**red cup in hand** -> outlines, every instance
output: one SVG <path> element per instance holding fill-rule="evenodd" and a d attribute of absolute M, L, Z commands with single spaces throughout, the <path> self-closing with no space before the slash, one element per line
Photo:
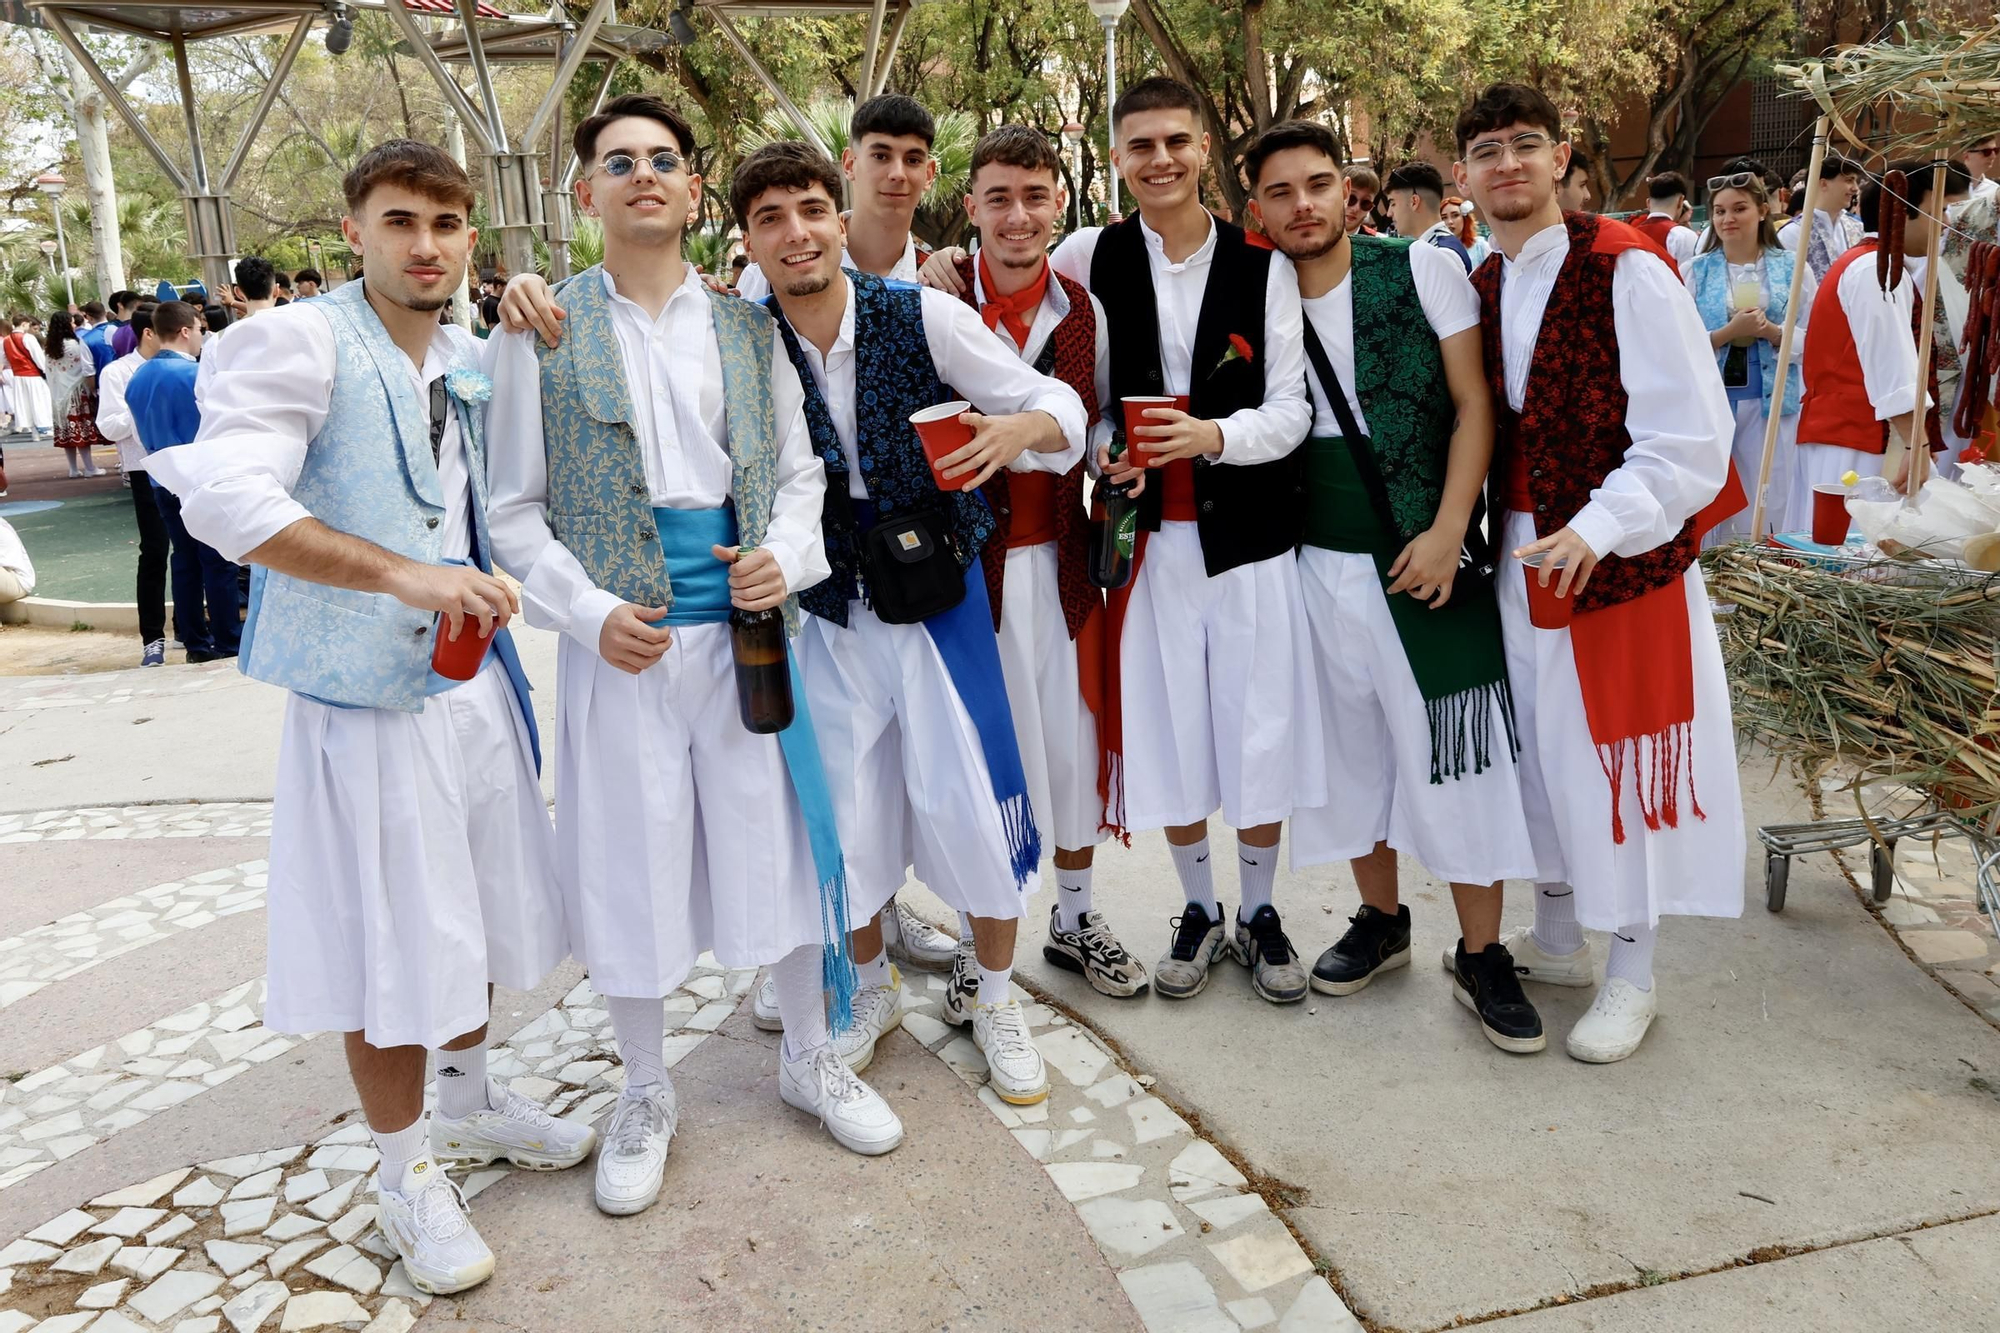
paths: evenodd
<path fill-rule="evenodd" d="M 1540 629 L 1561 629 L 1569 626 L 1574 608 L 1574 595 L 1559 597 L 1556 591 L 1562 577 L 1562 565 L 1552 565 L 1548 587 L 1540 583 L 1540 573 L 1548 553 L 1542 552 L 1525 557 L 1522 564 L 1527 583 L 1528 605 L 1531 624 Z"/>
<path fill-rule="evenodd" d="M 958 421 L 960 416 L 973 410 L 968 401 L 959 400 L 942 404 L 911 414 L 909 421 L 917 432 L 926 456 L 930 463 L 936 485 L 943 491 L 959 491 L 975 473 L 969 470 L 954 478 L 947 479 L 939 469 L 939 460 L 969 444 L 975 435 L 971 427 Z"/>
<path fill-rule="evenodd" d="M 1128 396 L 1122 399 L 1127 443 L 1141 450 L 1156 451 L 1166 446 L 1158 437 L 1135 433 L 1141 427 L 1157 427 L 1167 424 L 1162 420 L 1145 416 L 1147 409 L 1172 409 L 1184 412 L 1189 410 L 1189 394 L 1164 396 Z"/>
<path fill-rule="evenodd" d="M 1811 535 L 1815 543 L 1838 547 L 1846 541 L 1850 525 L 1850 515 L 1845 503 L 1847 488 L 1837 484 L 1816 484 L 1813 488 L 1813 501 Z"/>
<path fill-rule="evenodd" d="M 458 638 L 454 641 L 450 636 L 450 621 L 445 615 L 439 614 L 434 624 L 431 669 L 444 678 L 459 681 L 470 681 L 479 671 L 492 640 L 491 634 L 481 635 L 479 619 L 469 614 L 463 617 Z"/>

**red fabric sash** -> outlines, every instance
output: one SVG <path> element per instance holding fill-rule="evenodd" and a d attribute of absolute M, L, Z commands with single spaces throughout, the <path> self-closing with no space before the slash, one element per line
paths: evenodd
<path fill-rule="evenodd" d="M 1045 260 L 1042 264 L 1038 278 L 1028 286 L 1010 295 L 997 295 L 983 249 L 977 257 L 981 285 L 988 299 L 979 306 L 981 315 L 989 329 L 997 329 L 1003 324 L 1019 349 L 1025 349 L 1034 317 L 1045 297 L 1051 269 Z"/>
<path fill-rule="evenodd" d="M 1684 583 L 1678 580 L 1632 599 L 1592 611 L 1576 613 L 1569 628 L 1587 723 L 1610 788 L 1614 844 L 1626 841 L 1621 807 L 1623 775 L 1629 765 L 1635 772 L 1642 815 L 1649 830 L 1679 826 L 1680 790 L 1684 775 L 1690 808 L 1697 819 L 1705 819 L 1694 788 L 1691 727 L 1694 711 L 1691 629 Z"/>
<path fill-rule="evenodd" d="M 1099 751 L 1098 790 L 1104 806 L 1100 827 L 1129 847 L 1131 834 L 1126 830 L 1122 746 L 1122 636 L 1129 603 L 1143 563 L 1150 531 L 1142 528 L 1136 533 L 1132 574 L 1123 587 L 1108 590 L 1103 616 L 1093 616 L 1086 626 L 1102 623 L 1098 646 L 1099 702 L 1092 707 L 1097 716 Z M 1079 670 L 1085 669 L 1084 634 L 1078 634 Z M 1103 518 L 1101 504 L 1093 507 L 1100 522 Z"/>

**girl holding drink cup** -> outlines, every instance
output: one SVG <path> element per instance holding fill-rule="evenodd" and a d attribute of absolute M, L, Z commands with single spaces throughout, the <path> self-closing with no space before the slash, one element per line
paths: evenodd
<path fill-rule="evenodd" d="M 1758 173 L 1745 171 L 1708 180 L 1712 228 L 1702 250 L 1685 265 L 1685 280 L 1709 333 L 1734 417 L 1733 459 L 1747 490 L 1754 488 L 1758 479 L 1795 256 L 1781 245 L 1768 213 L 1768 189 Z M 1802 340 L 1786 373 L 1768 492 L 1772 530 L 1787 531 L 1804 526 L 1809 515 L 1790 513 L 1802 384 Z M 1705 541 L 1708 545 L 1749 535 L 1750 509 L 1718 526 Z M 1807 315 L 1817 290 L 1817 281 L 1809 269 L 1802 288 L 1798 338 L 1803 339 Z"/>

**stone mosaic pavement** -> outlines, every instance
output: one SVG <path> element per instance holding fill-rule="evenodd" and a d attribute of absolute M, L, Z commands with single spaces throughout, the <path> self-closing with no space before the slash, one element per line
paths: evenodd
<path fill-rule="evenodd" d="M 209 1333 L 344 1328 L 403 1333 L 432 1302 L 409 1285 L 373 1225 L 374 1149 L 353 1112 L 317 1141 L 191 1164 L 84 1198 L 0 1245 L 0 1333 Z M 1360 1328 L 1282 1220 L 1225 1154 L 1151 1091 L 1153 1077 L 1125 1066 L 1095 1034 L 1024 993 L 1031 1028 L 1052 1070 L 1052 1097 L 1036 1107 L 1010 1107 L 987 1089 L 985 1061 L 967 1035 L 940 1021 L 941 977 L 906 975 L 899 1036 L 931 1052 L 1012 1136 L 1021 1170 L 1041 1170 L 1076 1213 L 1145 1329 L 1183 1333 L 1271 1328 L 1282 1333 L 1336 1333 Z M 301 1041 L 261 1027 L 263 979 L 241 983 L 41 1069 L 15 1072 L 0 1087 L 0 1192 L 292 1051 Z M 0 941 L 0 1010 L 129 954 L 264 906 L 265 862 L 242 859 L 100 902 Z M 566 1119 L 600 1121 L 623 1081 L 605 1013 L 586 979 L 495 1048 L 489 1072 Z M 208 837 L 223 849 L 261 850 L 269 828 L 268 803 L 224 802 L 47 810 L 0 816 L 0 845 Z M 756 974 L 724 971 L 708 960 L 666 1003 L 668 1066 L 678 1065 L 737 1011 Z M 503 1166 L 464 1177 L 468 1198 L 512 1173 Z"/>

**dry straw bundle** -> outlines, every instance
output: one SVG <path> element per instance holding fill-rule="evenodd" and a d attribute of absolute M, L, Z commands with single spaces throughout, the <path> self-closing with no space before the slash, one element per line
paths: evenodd
<path fill-rule="evenodd" d="M 1836 132 L 1863 151 L 1880 151 L 1889 156 L 1956 156 L 1966 144 L 2000 131 L 2000 24 L 1977 31 L 1954 31 L 1924 23 L 1898 25 L 1899 40 L 1846 47 L 1828 58 L 1777 67 L 1780 76 L 1790 80 L 1830 117 Z M 1855 127 L 1869 112 L 1879 112 L 1887 130 L 1870 138 Z"/>
<path fill-rule="evenodd" d="M 1840 760 L 1869 776 L 1937 791 L 1952 805 L 1987 808 L 2000 803 L 2000 576 L 1969 576 L 1935 567 L 1886 559 L 1837 569 L 1809 564 L 1776 549 L 1737 542 L 1704 555 L 1712 597 L 1736 609 L 1719 621 L 1738 729 L 1817 772 Z"/>

